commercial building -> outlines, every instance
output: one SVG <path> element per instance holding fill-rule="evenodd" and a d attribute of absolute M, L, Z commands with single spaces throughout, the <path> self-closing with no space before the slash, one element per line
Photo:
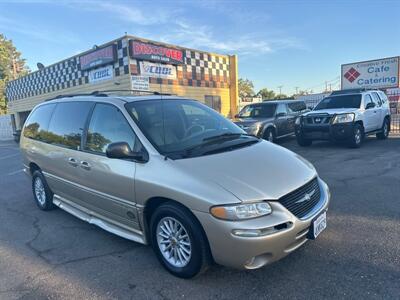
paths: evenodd
<path fill-rule="evenodd" d="M 151 91 L 174 94 L 198 100 L 208 105 L 226 116 L 233 116 L 237 113 L 238 95 L 237 55 L 223 55 L 166 44 L 126 35 L 120 38 L 99 46 L 95 46 L 90 50 L 45 67 L 8 83 L 6 90 L 9 112 L 12 117 L 14 129 L 20 129 L 33 107 L 39 103 L 59 95 L 89 93 L 96 91 L 115 90 L 120 90 L 119 94 L 132 94 L 126 90 Z"/>

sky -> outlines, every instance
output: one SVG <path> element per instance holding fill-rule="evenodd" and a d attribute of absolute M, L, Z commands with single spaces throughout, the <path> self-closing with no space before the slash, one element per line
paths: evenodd
<path fill-rule="evenodd" d="M 355 0 L 339 1 L 310 0 L 242 1 L 213 0 L 195 1 L 175 1 L 163 0 L 141 1 L 56 1 L 0 0 L 0 32 L 12 40 L 25 59 L 31 70 L 37 70 L 36 63 L 51 64 L 121 36 L 126 33 L 144 38 L 217 53 L 238 55 L 239 77 L 249 79 L 254 83 L 256 92 L 263 87 L 277 91 L 281 85 L 282 93 L 293 94 L 296 88 L 321 93 L 329 83 L 333 89 L 340 87 L 340 65 L 345 63 L 400 55 L 400 1 L 359 1 Z"/>

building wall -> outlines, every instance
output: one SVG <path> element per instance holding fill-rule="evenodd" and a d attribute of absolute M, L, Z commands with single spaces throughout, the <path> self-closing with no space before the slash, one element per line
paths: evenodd
<path fill-rule="evenodd" d="M 176 79 L 149 77 L 150 90 L 175 94 L 205 102 L 205 95 L 221 96 L 221 113 L 226 116 L 235 114 L 237 109 L 237 57 L 209 53 L 150 41 L 131 36 L 126 36 L 100 46 L 96 49 L 92 49 L 49 66 L 13 81 L 9 82 L 6 90 L 9 112 L 14 115 L 16 129 L 20 129 L 29 111 L 37 104 L 60 95 L 70 94 L 89 93 L 94 91 L 113 90 L 132 90 L 131 75 L 141 75 L 139 60 L 132 58 L 129 52 L 130 39 L 142 42 L 181 50 L 183 54 L 183 63 L 176 65 Z M 112 79 L 93 83 L 89 81 L 90 70 L 84 70 L 80 63 L 80 57 L 91 53 L 110 45 L 116 45 L 116 59 L 112 64 Z"/>

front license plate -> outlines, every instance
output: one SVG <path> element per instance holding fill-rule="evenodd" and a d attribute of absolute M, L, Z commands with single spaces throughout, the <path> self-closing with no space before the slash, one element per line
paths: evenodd
<path fill-rule="evenodd" d="M 326 212 L 324 212 L 320 215 L 313 221 L 312 226 L 312 239 L 315 239 L 327 226 L 326 216 Z"/>

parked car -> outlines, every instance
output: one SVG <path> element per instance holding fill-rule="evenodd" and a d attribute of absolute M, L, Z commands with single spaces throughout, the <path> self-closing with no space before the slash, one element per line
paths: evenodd
<path fill-rule="evenodd" d="M 260 103 L 247 105 L 241 110 L 239 114 L 235 116 L 234 123 L 243 129 L 248 133 L 272 142 L 276 141 L 277 139 L 295 134 L 295 119 L 301 114 L 308 111 L 304 101 L 290 100 L 280 100 L 278 101 L 267 101 Z"/>
<path fill-rule="evenodd" d="M 365 136 L 375 134 L 378 139 L 386 139 L 389 134 L 391 121 L 389 103 L 387 96 L 381 90 L 345 90 L 333 92 L 330 96 L 320 101 L 313 111 L 304 114 L 296 119 L 296 135 L 299 146 L 310 146 L 313 140 L 322 140 L 343 141 L 347 142 L 350 147 L 356 148 L 360 147 Z"/>
<path fill-rule="evenodd" d="M 190 278 L 204 270 L 212 262 L 236 268 L 255 269 L 275 261 L 294 251 L 310 239 L 315 239 L 326 226 L 326 213 L 330 197 L 329 189 L 309 162 L 295 153 L 250 135 L 210 108 L 194 100 L 168 96 L 153 96 L 119 97 L 100 95 L 63 98 L 42 103 L 33 110 L 25 124 L 20 142 L 25 172 L 31 178 L 34 198 L 38 207 L 44 211 L 59 207 L 81 219 L 127 239 L 152 246 L 162 265 L 170 272 L 179 277 Z"/>

